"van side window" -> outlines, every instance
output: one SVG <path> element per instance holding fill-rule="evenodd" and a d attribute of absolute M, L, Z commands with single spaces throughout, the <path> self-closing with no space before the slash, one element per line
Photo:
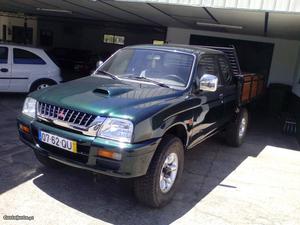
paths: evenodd
<path fill-rule="evenodd" d="M 233 74 L 227 59 L 223 56 L 219 56 L 218 59 L 218 60 L 220 71 L 222 75 L 224 81 L 226 85 L 231 85 L 233 80 Z"/>
<path fill-rule="evenodd" d="M 21 49 L 15 48 L 13 50 L 13 60 L 14 64 L 37 64 L 41 65 L 42 64 L 46 64 L 46 62 L 41 58 L 35 54 L 29 51 Z"/>
<path fill-rule="evenodd" d="M 6 64 L 8 61 L 8 48 L 6 47 L 0 47 L 0 64 Z"/>

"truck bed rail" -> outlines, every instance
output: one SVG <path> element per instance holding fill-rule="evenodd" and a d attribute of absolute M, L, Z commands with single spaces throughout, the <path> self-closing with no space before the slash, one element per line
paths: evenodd
<path fill-rule="evenodd" d="M 208 46 L 203 46 L 201 47 L 217 50 L 224 52 L 224 53 L 227 57 L 231 66 L 234 76 L 241 75 L 241 71 L 237 55 L 236 50 L 234 46 L 230 47 L 226 47 Z"/>

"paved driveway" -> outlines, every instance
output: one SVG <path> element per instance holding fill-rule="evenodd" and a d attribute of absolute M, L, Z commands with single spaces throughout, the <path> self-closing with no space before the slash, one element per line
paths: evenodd
<path fill-rule="evenodd" d="M 106 223 L 131 225 L 136 224 L 149 224 L 153 225 L 174 223 L 179 224 L 286 224 L 300 224 L 300 155 L 299 146 L 294 138 L 282 135 L 277 120 L 268 119 L 262 116 L 252 116 L 251 124 L 245 144 L 240 148 L 232 148 L 225 145 L 221 136 L 209 140 L 192 150 L 186 153 L 185 167 L 183 181 L 177 194 L 172 202 L 163 209 L 150 209 L 142 206 L 134 200 L 130 181 L 111 178 L 99 175 L 95 176 L 90 173 L 71 168 L 67 168 L 59 171 L 47 169 L 40 165 L 34 157 L 32 151 L 18 140 L 15 118 L 20 111 L 24 97 L 20 95 L 0 95 L 0 224 L 102 224 Z M 1 219 L 5 215 L 35 216 L 33 221 L 10 221 Z"/>

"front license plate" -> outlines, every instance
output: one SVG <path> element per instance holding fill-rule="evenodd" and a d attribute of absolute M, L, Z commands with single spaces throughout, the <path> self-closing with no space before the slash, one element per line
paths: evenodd
<path fill-rule="evenodd" d="M 42 131 L 39 131 L 39 139 L 40 141 L 59 148 L 76 153 L 77 151 L 77 142 L 64 138 Z"/>

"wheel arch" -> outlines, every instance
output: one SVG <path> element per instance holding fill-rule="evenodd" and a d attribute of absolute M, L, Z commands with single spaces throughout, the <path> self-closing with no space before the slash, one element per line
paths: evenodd
<path fill-rule="evenodd" d="M 58 83 L 54 80 L 49 78 L 41 78 L 39 79 L 38 79 L 34 81 L 30 84 L 29 89 L 30 92 L 34 90 L 34 87 L 38 84 L 42 82 L 46 82 L 51 84 L 54 85 Z"/>
<path fill-rule="evenodd" d="M 187 128 L 185 124 L 183 123 L 176 123 L 171 126 L 167 128 L 162 137 L 162 138 L 167 135 L 170 134 L 171 134 L 179 138 L 182 142 L 185 148 L 187 148 L 189 140 L 189 138 Z"/>

